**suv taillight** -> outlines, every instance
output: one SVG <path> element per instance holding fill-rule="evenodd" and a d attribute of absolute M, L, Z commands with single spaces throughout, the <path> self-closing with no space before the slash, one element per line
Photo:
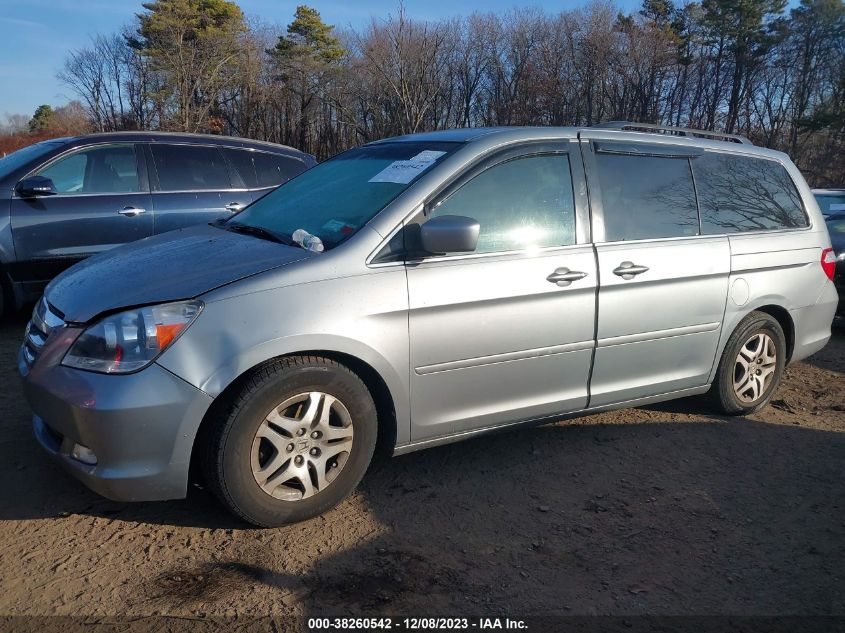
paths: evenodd
<path fill-rule="evenodd" d="M 836 263 L 836 256 L 832 248 L 827 248 L 822 251 L 821 258 L 821 265 L 826 275 L 831 281 L 834 279 Z"/>

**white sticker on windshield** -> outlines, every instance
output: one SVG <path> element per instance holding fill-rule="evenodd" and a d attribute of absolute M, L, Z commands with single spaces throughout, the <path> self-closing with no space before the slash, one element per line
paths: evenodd
<path fill-rule="evenodd" d="M 433 164 L 438 158 L 446 153 L 442 151 L 424 150 L 408 160 L 395 161 L 369 180 L 369 182 L 379 182 L 407 184 Z"/>
<path fill-rule="evenodd" d="M 832 203 L 830 206 L 829 211 L 840 211 L 845 210 L 845 204 L 841 203 Z"/>

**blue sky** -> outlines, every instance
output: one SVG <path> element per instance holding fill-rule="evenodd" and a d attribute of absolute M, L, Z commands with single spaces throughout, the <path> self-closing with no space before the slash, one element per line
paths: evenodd
<path fill-rule="evenodd" d="M 71 92 L 54 77 L 68 51 L 86 46 L 92 34 L 113 32 L 131 21 L 135 13 L 141 10 L 141 0 L 0 0 L 0 113 L 32 113 L 40 103 L 60 105 L 68 100 Z M 335 25 L 357 27 L 368 23 L 371 16 L 383 17 L 396 12 L 400 0 L 238 0 L 247 16 L 260 16 L 264 22 L 285 25 L 290 22 L 297 4 L 305 3 L 318 9 L 326 21 Z M 476 10 L 498 12 L 521 6 L 541 6 L 551 12 L 585 5 L 587 0 L 547 0 L 541 3 L 530 0 L 465 0 L 459 4 L 452 0 L 405 0 L 406 11 L 412 18 L 432 19 L 470 13 Z M 616 4 L 626 11 L 635 11 L 640 5 L 639 0 L 616 0 Z"/>

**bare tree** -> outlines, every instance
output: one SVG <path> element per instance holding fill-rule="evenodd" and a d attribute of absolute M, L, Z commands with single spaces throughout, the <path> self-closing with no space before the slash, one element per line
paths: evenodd
<path fill-rule="evenodd" d="M 70 53 L 60 76 L 82 102 L 95 129 L 172 129 L 217 131 L 292 144 L 323 158 L 354 145 L 381 137 L 447 127 L 490 125 L 591 125 L 604 120 L 619 119 L 741 131 L 765 146 L 787 150 L 814 183 L 845 183 L 845 5 L 842 0 L 804 0 L 787 12 L 783 0 L 709 0 L 681 5 L 671 0 L 645 0 L 640 11 L 625 15 L 611 0 L 590 0 L 580 8 L 555 14 L 535 8 L 430 21 L 411 20 L 402 6 L 386 19 L 374 19 L 363 29 L 340 32 L 322 21 L 317 11 L 302 5 L 285 28 L 246 22 L 233 0 L 154 0 L 121 35 L 95 37 L 90 47 Z"/>

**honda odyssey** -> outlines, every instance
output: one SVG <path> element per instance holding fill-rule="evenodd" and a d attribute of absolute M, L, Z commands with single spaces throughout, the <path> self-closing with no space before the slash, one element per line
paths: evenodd
<path fill-rule="evenodd" d="M 378 439 L 400 454 L 527 422 L 534 423 L 701 394 L 723 415 L 746 415 L 768 404 L 787 365 L 820 350 L 828 340 L 838 296 L 832 282 L 835 259 L 817 202 L 787 155 L 752 145 L 741 136 L 614 122 L 603 127 L 463 129 L 391 138 L 352 149 L 305 172 L 225 221 L 168 232 L 86 259 L 51 282 L 33 314 L 18 359 L 38 441 L 74 475 L 99 494 L 125 502 L 184 498 L 192 462 L 200 466 L 207 484 L 232 512 L 257 526 L 274 526 L 321 514 L 353 491 L 369 465 Z"/>

